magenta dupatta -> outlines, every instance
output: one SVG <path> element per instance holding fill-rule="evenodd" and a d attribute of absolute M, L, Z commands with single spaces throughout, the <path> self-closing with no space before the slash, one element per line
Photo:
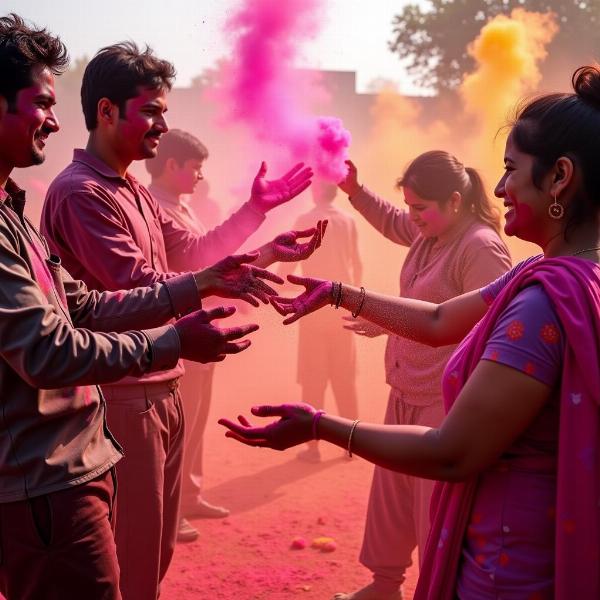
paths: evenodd
<path fill-rule="evenodd" d="M 458 390 L 462 387 L 477 365 L 499 316 L 522 288 L 534 283 L 541 284 L 553 304 L 566 336 L 560 396 L 555 548 L 555 600 L 600 599 L 600 267 L 591 261 L 570 257 L 559 257 L 533 262 L 516 275 L 500 293 L 480 323 L 466 340 L 462 359 L 455 367 L 458 373 Z M 437 483 L 432 499 L 432 523 L 414 600 L 454 600 L 463 540 L 471 506 L 477 489 L 477 476 L 464 483 Z"/>

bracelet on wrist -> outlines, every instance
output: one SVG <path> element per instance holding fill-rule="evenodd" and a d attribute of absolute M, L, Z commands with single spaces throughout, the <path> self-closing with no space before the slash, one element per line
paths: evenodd
<path fill-rule="evenodd" d="M 362 285 L 360 288 L 360 298 L 358 306 L 356 310 L 357 311 L 355 311 L 351 313 L 353 318 L 357 318 L 361 311 L 363 307 L 365 300 L 366 294 L 365 289 Z"/>
<path fill-rule="evenodd" d="M 339 283 L 338 281 L 338 295 L 335 304 L 335 309 L 339 309 L 340 306 L 342 301 L 342 292 L 343 288 L 341 280 Z"/>
<path fill-rule="evenodd" d="M 326 412 L 323 410 L 318 410 L 314 413 L 312 421 L 312 438 L 313 440 L 317 440 L 319 439 L 318 432 L 318 424 L 321 417 Z"/>
<path fill-rule="evenodd" d="M 354 433 L 357 426 L 360 422 L 361 421 L 357 419 L 353 421 L 350 432 L 348 440 L 347 449 L 347 454 L 348 458 L 352 458 L 353 454 L 352 453 L 352 442 Z"/>

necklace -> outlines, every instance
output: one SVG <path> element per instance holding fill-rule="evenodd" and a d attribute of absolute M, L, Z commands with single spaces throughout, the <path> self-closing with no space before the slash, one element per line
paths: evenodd
<path fill-rule="evenodd" d="M 593 248 L 589 248 L 574 252 L 570 255 L 573 256 L 585 253 L 587 252 L 600 250 L 600 247 L 591 247 Z"/>

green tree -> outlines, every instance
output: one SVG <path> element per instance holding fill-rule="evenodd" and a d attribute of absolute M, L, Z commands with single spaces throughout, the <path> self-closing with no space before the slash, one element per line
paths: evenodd
<path fill-rule="evenodd" d="M 553 61 L 566 56 L 583 64 L 600 55 L 600 41 L 598 28 L 600 24 L 600 0 L 429 0 L 425 6 L 412 3 L 405 6 L 400 14 L 396 15 L 392 22 L 394 39 L 388 43 L 391 51 L 397 53 L 407 66 L 407 70 L 417 84 L 424 88 L 439 92 L 455 89 L 461 81 L 464 74 L 473 70 L 474 62 L 467 52 L 468 44 L 476 38 L 483 25 L 489 20 L 500 14 L 508 15 L 516 8 L 539 12 L 555 12 L 560 30 L 549 47 L 549 58 L 545 70 L 550 69 Z"/>

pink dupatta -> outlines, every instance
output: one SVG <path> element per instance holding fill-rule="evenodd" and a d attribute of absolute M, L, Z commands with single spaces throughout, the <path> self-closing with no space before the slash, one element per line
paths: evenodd
<path fill-rule="evenodd" d="M 565 332 L 566 339 L 560 393 L 560 409 L 555 536 L 555 600 L 600 599 L 600 267 L 590 261 L 569 257 L 559 257 L 533 262 L 516 275 L 500 293 L 483 319 L 464 342 L 462 359 L 456 366 L 460 390 L 478 363 L 499 316 L 522 288 L 535 283 L 541 284 L 551 300 Z M 477 476 L 464 483 L 437 483 L 432 499 L 432 523 L 414 600 L 454 600 L 463 540 L 471 507 L 477 488 Z"/>

